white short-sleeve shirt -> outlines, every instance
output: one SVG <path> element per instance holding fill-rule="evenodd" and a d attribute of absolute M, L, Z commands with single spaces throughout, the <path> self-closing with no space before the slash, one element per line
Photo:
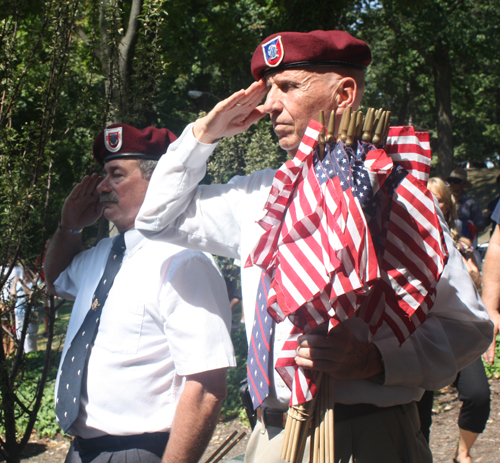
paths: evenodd
<path fill-rule="evenodd" d="M 102 312 L 99 328 L 89 361 L 82 397 L 80 415 L 69 431 L 86 439 L 106 434 L 117 435 L 129 435 L 170 430 L 178 401 L 183 389 L 184 376 L 221 368 L 234 367 L 236 363 L 230 336 L 230 311 L 225 283 L 213 259 L 208 255 L 165 243 L 148 241 L 134 228 L 124 233 L 127 247 L 122 266 L 116 277 Z M 90 306 L 93 294 L 103 273 L 112 240 L 107 238 L 93 248 L 78 254 L 54 283 L 58 295 L 75 301 L 68 329 L 60 367 L 71 340 L 81 325 Z"/>

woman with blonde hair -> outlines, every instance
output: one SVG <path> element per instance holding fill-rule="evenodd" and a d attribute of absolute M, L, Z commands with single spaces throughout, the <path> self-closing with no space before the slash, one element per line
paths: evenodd
<path fill-rule="evenodd" d="M 479 358 L 470 365 L 458 373 L 457 377 L 453 385 L 457 388 L 459 393 L 458 397 L 462 402 L 458 423 L 459 429 L 459 435 L 458 446 L 453 461 L 457 463 L 472 463 L 470 451 L 479 434 L 484 431 L 490 410 L 490 393 L 489 386 L 481 358 Z M 441 178 L 433 177 L 428 180 L 428 188 L 435 197 L 447 223 L 454 240 L 463 257 L 464 262 L 478 290 L 481 283 L 480 273 L 472 251 L 470 240 L 460 236 L 459 232 L 462 228 L 456 212 L 456 207 L 449 187 Z M 434 391 L 426 391 L 419 404 L 419 411 L 423 435 L 429 440 Z"/>

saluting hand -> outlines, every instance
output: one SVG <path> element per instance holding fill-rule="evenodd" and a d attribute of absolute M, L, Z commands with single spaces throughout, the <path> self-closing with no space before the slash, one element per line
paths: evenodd
<path fill-rule="evenodd" d="M 336 327 L 327 337 L 326 328 L 326 323 L 318 327 L 309 334 L 302 335 L 298 339 L 297 355 L 295 359 L 296 363 L 303 368 L 326 372 L 335 379 L 361 379 L 371 377 L 384 371 L 381 355 L 375 345 L 358 341 L 354 336 L 349 328 L 341 324 Z"/>
<path fill-rule="evenodd" d="M 263 110 L 263 106 L 259 104 L 267 91 L 265 82 L 262 78 L 261 80 L 252 84 L 248 89 L 239 91 L 216 105 L 213 110 L 204 117 L 197 120 L 194 125 L 193 130 L 194 135 L 200 142 L 209 144 L 218 140 L 223 137 L 229 137 L 247 130 L 250 126 L 262 118 L 266 114 Z"/>
<path fill-rule="evenodd" d="M 102 178 L 96 172 L 90 176 L 85 176 L 80 183 L 75 186 L 65 201 L 61 213 L 61 225 L 66 228 L 79 229 L 92 225 L 101 215 L 103 210 L 103 206 L 99 200 L 99 194 L 96 189 Z"/>

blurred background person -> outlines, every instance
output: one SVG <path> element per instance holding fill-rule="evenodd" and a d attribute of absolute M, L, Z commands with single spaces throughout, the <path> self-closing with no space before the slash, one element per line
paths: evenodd
<path fill-rule="evenodd" d="M 459 430 L 459 438 L 457 450 L 453 462 L 458 463 L 472 463 L 470 451 L 479 434 L 484 431 L 490 410 L 490 390 L 481 357 L 459 372 L 453 385 L 457 388 L 462 406 L 460 410 L 458 422 Z M 441 178 L 433 177 L 428 180 L 428 188 L 435 197 L 449 227 L 453 238 L 463 258 L 464 263 L 477 289 L 481 289 L 481 276 L 476 259 L 472 250 L 470 240 L 461 236 L 457 229 L 457 214 L 451 190 Z M 421 422 L 422 432 L 429 442 L 430 428 L 432 421 L 432 410 L 434 391 L 426 391 L 418 405 Z"/>
<path fill-rule="evenodd" d="M 16 338 L 21 340 L 27 310 L 31 305 L 31 311 L 28 320 L 28 326 L 24 342 L 24 352 L 28 353 L 37 350 L 37 344 L 40 314 L 43 310 L 43 305 L 36 303 L 32 296 L 41 282 L 36 271 L 28 268 L 25 272 L 25 279 L 19 278 L 16 284 L 16 300 L 14 312 L 15 316 Z"/>
<path fill-rule="evenodd" d="M 15 325 L 13 308 L 16 297 L 16 290 L 17 282 L 24 277 L 24 273 L 23 269 L 20 265 L 16 265 L 11 269 L 10 263 L 9 266 L 4 267 L 0 266 L 0 272 L 3 277 L 8 276 L 2 288 L 0 306 L 2 329 L 2 340 L 4 352 L 6 357 L 10 355 L 14 348 Z"/>
<path fill-rule="evenodd" d="M 487 208 L 484 215 L 485 223 L 486 226 L 491 224 L 490 236 L 492 235 L 497 224 L 497 223 L 492 217 L 493 212 L 495 209 L 500 199 L 500 195 L 498 195 L 488 203 Z M 495 182 L 498 190 L 500 191 L 500 175 L 498 175 Z"/>
<path fill-rule="evenodd" d="M 455 168 L 446 180 L 448 183 L 456 205 L 458 218 L 461 222 L 461 229 L 457 229 L 462 236 L 468 238 L 472 241 L 472 245 L 477 248 L 477 234 L 485 229 L 485 224 L 480 203 L 474 196 L 467 194 L 464 190 L 473 186 L 467 178 L 467 171 L 461 168 Z"/>

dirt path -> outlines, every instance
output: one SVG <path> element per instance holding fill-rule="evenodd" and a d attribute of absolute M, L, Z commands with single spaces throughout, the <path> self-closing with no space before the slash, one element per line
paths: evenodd
<path fill-rule="evenodd" d="M 434 408 L 436 412 L 433 416 L 433 424 L 431 430 L 431 448 L 434 458 L 434 463 L 451 463 L 456 448 L 457 436 L 457 424 L 458 412 L 461 404 L 457 399 L 456 391 L 450 388 L 436 397 Z M 491 380 L 492 406 L 490 416 L 486 430 L 478 439 L 473 450 L 473 463 L 500 463 L 500 380 Z M 22 460 L 31 463 L 63 463 L 69 446 L 69 440 L 57 435 L 56 439 L 33 439 L 30 443 L 27 451 L 30 456 Z M 225 459 L 236 461 L 244 452 L 250 429 L 241 425 L 237 419 L 229 422 L 219 424 L 205 455 L 204 461 L 233 431 L 237 431 L 238 435 L 243 431 L 247 432 L 247 436 L 228 453 Z"/>

